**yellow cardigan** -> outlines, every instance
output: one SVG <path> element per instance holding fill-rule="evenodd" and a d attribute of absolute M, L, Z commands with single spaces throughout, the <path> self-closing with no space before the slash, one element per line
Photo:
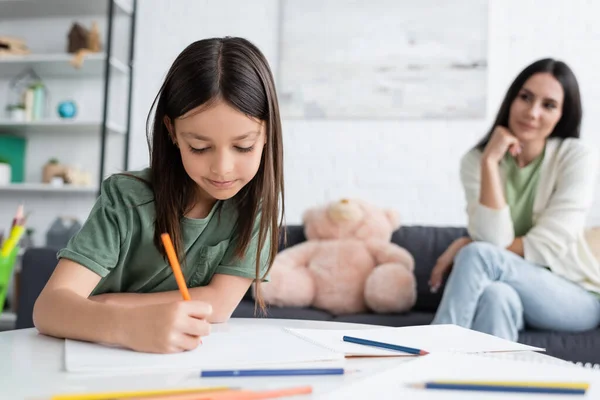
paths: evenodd
<path fill-rule="evenodd" d="M 547 140 L 533 210 L 533 227 L 523 238 L 524 258 L 533 263 L 548 267 L 555 273 L 594 292 L 600 292 L 600 267 L 587 244 L 584 233 L 587 215 L 593 203 L 598 167 L 598 153 L 577 139 L 558 139 L 552 138 Z M 489 242 L 503 248 L 509 246 L 514 240 L 514 230 L 508 205 L 501 209 L 491 209 L 479 203 L 481 168 L 480 162 L 482 153 L 475 149 L 468 152 L 461 160 L 460 177 L 466 196 L 468 220 L 468 231 L 473 240 Z M 503 183 L 505 181 L 503 163 L 500 168 Z"/>

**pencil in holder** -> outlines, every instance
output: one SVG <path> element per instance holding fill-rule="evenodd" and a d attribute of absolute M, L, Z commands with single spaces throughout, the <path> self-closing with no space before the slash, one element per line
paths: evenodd
<path fill-rule="evenodd" d="M 20 249 L 17 245 L 9 252 L 7 256 L 0 256 L 0 313 L 4 309 L 4 305 L 8 288 L 14 267 L 15 267 Z"/>

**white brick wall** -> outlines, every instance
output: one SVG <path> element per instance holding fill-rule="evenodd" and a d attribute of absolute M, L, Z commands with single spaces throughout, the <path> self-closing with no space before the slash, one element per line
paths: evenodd
<path fill-rule="evenodd" d="M 458 178 L 459 159 L 486 131 L 509 84 L 524 66 L 536 59 L 551 56 L 566 60 L 574 70 L 580 82 L 584 104 L 583 140 L 591 146 L 600 147 L 600 81 L 597 76 L 600 65 L 600 26 L 597 22 L 600 15 L 600 0 L 490 0 L 489 36 L 488 117 L 483 121 L 307 121 L 295 120 L 283 121 L 285 139 L 286 216 L 289 223 L 298 223 L 305 208 L 344 196 L 359 196 L 382 206 L 395 208 L 401 215 L 404 224 L 460 225 L 465 223 L 463 195 Z M 159 0 L 144 0 L 139 2 L 136 65 L 132 151 L 132 168 L 147 165 L 147 152 L 144 135 L 145 117 L 168 66 L 183 47 L 194 40 L 210 36 L 237 35 L 246 37 L 259 45 L 276 70 L 278 0 L 264 0 L 249 2 L 238 0 L 217 1 L 175 0 L 169 3 Z M 595 205 L 590 215 L 589 224 L 600 224 L 600 190 Z"/>

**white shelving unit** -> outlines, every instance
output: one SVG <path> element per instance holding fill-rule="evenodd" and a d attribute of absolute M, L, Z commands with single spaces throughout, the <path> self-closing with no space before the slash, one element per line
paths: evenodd
<path fill-rule="evenodd" d="M 97 192 L 98 188 L 94 186 L 81 186 L 71 185 L 55 186 L 48 184 L 26 183 L 17 183 L 6 186 L 0 185 L 0 193 L 5 192 L 34 192 L 41 193 L 85 193 L 94 194 Z"/>
<path fill-rule="evenodd" d="M 0 229 L 6 231 L 18 204 L 22 203 L 31 214 L 28 225 L 35 230 L 34 239 L 36 246 L 45 245 L 45 233 L 56 216 L 72 216 L 83 222 L 96 199 L 102 179 L 113 173 L 127 170 L 130 121 L 136 0 L 0 0 L 0 36 L 14 36 L 25 40 L 31 53 L 22 55 L 0 53 L 0 134 L 21 137 L 26 140 L 24 182 L 0 186 Z M 24 71 L 30 68 L 40 77 L 48 89 L 49 97 L 48 108 L 43 118 L 32 122 L 10 121 L 4 110 L 9 97 L 9 82 Z M 97 22 L 101 36 L 101 52 L 85 54 L 80 69 L 71 64 L 75 55 L 67 52 L 68 34 L 75 21 L 88 29 Z M 92 181 L 90 186 L 62 185 L 58 186 L 42 183 L 42 167 L 50 158 L 56 158 L 63 164 L 78 167 L 92 175 Z M 77 116 L 72 119 L 61 119 L 56 110 L 59 102 L 72 99 L 77 105 Z"/>
<path fill-rule="evenodd" d="M 91 15 L 101 15 L 106 13 L 107 0 L 4 0 L 0 0 L 0 19 L 15 19 L 38 18 Z M 125 0 L 113 0 L 113 5 L 116 16 L 131 16 L 134 11 L 134 5 L 131 1 Z"/>
<path fill-rule="evenodd" d="M 13 330 L 16 322 L 16 315 L 14 312 L 10 311 L 5 311 L 0 313 L 0 331 Z"/>
<path fill-rule="evenodd" d="M 17 122 L 0 120 L 0 132 L 5 131 L 9 131 L 18 134 L 38 135 L 36 134 L 46 135 L 58 133 L 81 134 L 98 134 L 102 128 L 103 125 L 101 121 L 55 120 L 27 122 Z M 116 135 L 126 135 L 126 127 L 117 125 L 111 122 L 107 122 L 106 126 L 109 134 Z"/>
<path fill-rule="evenodd" d="M 99 53 L 89 54 L 84 57 L 84 61 L 81 68 L 74 68 L 70 63 L 74 55 L 61 53 L 51 54 L 5 55 L 0 54 L 0 79 L 13 77 L 27 67 L 32 67 L 36 72 L 42 76 L 48 76 L 69 78 L 88 77 L 102 77 L 107 57 L 105 53 Z M 114 73 L 119 74 L 129 74 L 129 66 L 122 61 L 114 57 L 111 57 L 109 63 Z"/>

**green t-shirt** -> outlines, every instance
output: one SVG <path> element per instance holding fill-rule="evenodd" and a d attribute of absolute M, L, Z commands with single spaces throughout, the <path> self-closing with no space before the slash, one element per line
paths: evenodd
<path fill-rule="evenodd" d="M 105 180 L 102 185 L 101 193 L 82 228 L 58 254 L 59 258 L 71 259 L 103 277 L 92 294 L 127 292 L 143 293 L 169 291 L 178 289 L 171 267 L 154 246 L 155 205 L 153 192 L 147 184 L 133 177 L 124 175 L 114 175 Z M 237 219 L 237 210 L 231 199 L 217 202 L 206 218 L 200 219 L 182 218 L 181 227 L 186 261 L 181 265 L 188 287 L 208 286 L 214 274 L 233 275 L 255 279 L 256 254 L 260 217 L 255 222 L 252 239 L 244 257 L 234 258 L 236 241 L 234 236 Z M 270 244 L 269 235 L 261 252 L 261 277 L 266 272 Z M 148 181 L 149 169 L 130 173 Z"/>
<path fill-rule="evenodd" d="M 504 159 L 506 181 L 505 184 L 505 190 L 506 200 L 509 207 L 514 228 L 514 233 L 516 237 L 524 236 L 532 227 L 533 223 L 532 219 L 534 202 L 537 190 L 544 153 L 543 153 L 525 167 L 520 168 L 514 158 L 508 152 Z"/>

